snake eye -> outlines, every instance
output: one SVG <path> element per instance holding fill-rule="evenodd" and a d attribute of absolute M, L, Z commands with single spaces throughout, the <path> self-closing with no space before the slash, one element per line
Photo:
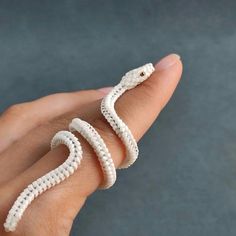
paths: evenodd
<path fill-rule="evenodd" d="M 143 72 L 141 72 L 140 75 L 142 77 L 146 74 Z"/>

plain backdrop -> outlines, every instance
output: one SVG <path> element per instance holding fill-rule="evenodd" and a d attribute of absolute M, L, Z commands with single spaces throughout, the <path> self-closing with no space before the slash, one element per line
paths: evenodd
<path fill-rule="evenodd" d="M 200 236 L 236 236 L 236 126 L 235 122 L 236 110 L 236 0 L 198 0 L 180 0 L 156 1 L 152 0 L 122 1 L 82 0 L 52 1 L 4 1 L 0 0 L 0 111 L 12 104 L 34 99 L 55 92 L 96 88 L 115 85 L 127 70 L 150 61 L 154 63 L 164 55 L 174 52 L 181 55 L 184 66 L 183 79 L 171 101 L 145 136 L 140 143 L 140 159 L 133 167 L 126 171 L 120 171 L 117 183 L 110 191 L 99 191 L 90 197 L 74 223 L 71 235 L 90 236 Z"/>

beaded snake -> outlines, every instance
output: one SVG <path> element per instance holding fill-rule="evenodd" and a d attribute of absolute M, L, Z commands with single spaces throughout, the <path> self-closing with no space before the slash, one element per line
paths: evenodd
<path fill-rule="evenodd" d="M 70 153 L 65 162 L 58 167 L 39 178 L 30 184 L 23 190 L 14 203 L 7 216 L 4 226 L 6 232 L 15 231 L 18 223 L 23 216 L 24 212 L 34 199 L 47 190 L 60 183 L 74 173 L 80 164 L 82 159 L 82 148 L 78 139 L 72 132 L 75 131 L 81 134 L 93 148 L 97 156 L 103 172 L 104 180 L 100 188 L 106 189 L 112 186 L 116 180 L 116 170 L 111 155 L 102 138 L 92 126 L 86 122 L 78 118 L 74 118 L 68 127 L 70 131 L 60 131 L 56 133 L 51 142 L 51 149 L 55 149 L 58 145 L 63 144 L 67 146 L 70 152 Z M 109 94 L 104 97 L 101 103 L 101 112 L 123 143 L 126 149 L 126 158 L 120 166 L 119 169 L 127 168 L 134 163 L 138 156 L 138 146 L 131 132 L 127 126 L 117 114 L 114 105 L 118 98 L 126 91 L 135 87 L 150 77 L 154 70 L 153 64 L 149 63 L 145 65 L 132 70 L 126 73 L 122 78 L 119 84 L 114 87 Z"/>

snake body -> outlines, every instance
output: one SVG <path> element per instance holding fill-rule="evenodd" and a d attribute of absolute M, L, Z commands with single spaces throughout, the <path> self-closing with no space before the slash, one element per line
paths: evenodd
<path fill-rule="evenodd" d="M 60 183 L 73 174 L 80 164 L 82 159 L 82 147 L 77 137 L 71 132 L 75 131 L 80 133 L 85 138 L 95 151 L 102 169 L 104 176 L 104 181 L 100 187 L 106 189 L 112 186 L 116 180 L 116 170 L 110 153 L 103 139 L 93 127 L 85 121 L 78 118 L 72 120 L 69 126 L 70 131 L 60 131 L 56 133 L 51 142 L 51 150 L 61 144 L 65 145 L 69 148 L 70 153 L 66 161 L 55 169 L 42 176 L 30 184 L 23 190 L 14 203 L 11 209 L 9 211 L 4 226 L 6 232 L 15 231 L 18 223 L 22 217 L 25 211 L 32 201 L 47 190 Z M 154 70 L 153 64 L 149 63 L 145 65 L 132 70 L 125 74 L 118 85 L 114 86 L 110 93 L 105 96 L 101 103 L 101 112 L 123 143 L 126 149 L 126 158 L 120 166 L 119 168 L 127 168 L 134 163 L 137 158 L 139 153 L 137 144 L 130 130 L 115 111 L 115 103 L 120 96 L 126 91 L 135 87 L 150 77 Z"/>
<path fill-rule="evenodd" d="M 80 143 L 75 135 L 70 132 L 66 131 L 59 131 L 53 138 L 51 142 L 51 148 L 53 149 L 57 147 L 58 145 L 63 144 L 67 146 L 70 152 L 69 156 L 65 162 L 55 169 L 49 172 L 45 175 L 39 178 L 30 184 L 23 190 L 14 203 L 7 216 L 4 226 L 6 232 L 14 231 L 24 212 L 31 202 L 41 194 L 47 190 L 60 183 L 71 175 L 79 166 L 82 159 L 82 149 Z"/>

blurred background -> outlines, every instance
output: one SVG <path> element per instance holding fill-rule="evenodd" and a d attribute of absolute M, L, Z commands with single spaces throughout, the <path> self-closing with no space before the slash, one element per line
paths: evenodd
<path fill-rule="evenodd" d="M 140 142 L 140 160 L 127 171 L 120 171 L 117 183 L 111 190 L 97 192 L 90 197 L 74 223 L 71 235 L 124 236 L 226 236 L 236 236 L 236 126 L 235 122 L 236 110 L 236 1 L 230 0 L 221 1 L 213 0 L 179 0 L 157 1 L 153 0 L 137 1 L 90 1 L 75 0 L 59 1 L 6 1 L 0 0 L 0 112 L 12 104 L 34 99 L 55 92 L 97 88 L 116 84 L 125 71 L 148 62 L 155 62 L 165 55 L 173 52 L 181 55 L 184 66 L 183 78 L 173 98 L 149 131 Z"/>

